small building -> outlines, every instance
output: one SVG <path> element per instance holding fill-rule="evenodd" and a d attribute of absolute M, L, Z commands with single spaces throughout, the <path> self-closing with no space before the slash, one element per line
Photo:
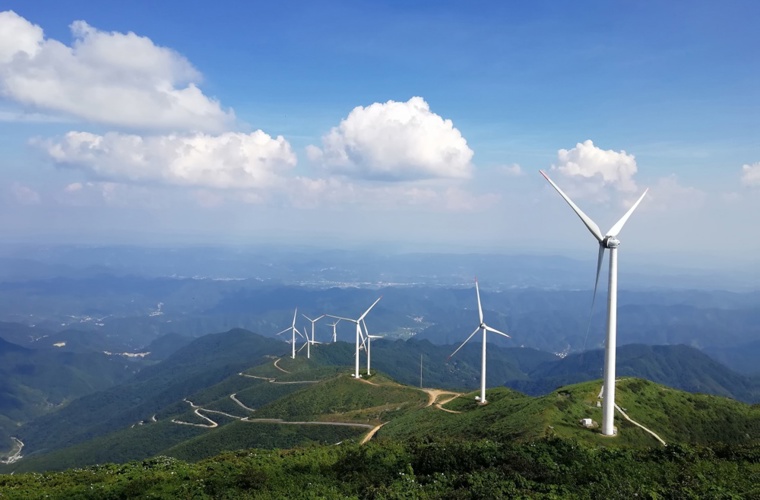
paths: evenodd
<path fill-rule="evenodd" d="M 581 425 L 587 428 L 591 428 L 594 427 L 594 421 L 590 418 L 585 418 L 580 420 Z"/>

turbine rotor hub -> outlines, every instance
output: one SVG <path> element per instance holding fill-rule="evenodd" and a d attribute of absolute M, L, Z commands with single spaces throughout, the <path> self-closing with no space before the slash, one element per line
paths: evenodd
<path fill-rule="evenodd" d="M 612 249 L 616 248 L 620 245 L 620 241 L 615 238 L 616 237 L 611 236 L 607 236 L 603 241 L 603 244 L 605 248 Z"/>

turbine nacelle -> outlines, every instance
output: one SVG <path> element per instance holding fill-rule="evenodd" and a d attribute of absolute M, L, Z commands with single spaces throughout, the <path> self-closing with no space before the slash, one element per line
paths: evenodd
<path fill-rule="evenodd" d="M 600 244 L 602 246 L 609 249 L 616 248 L 620 245 L 620 241 L 618 240 L 613 236 L 606 236 L 602 241 Z"/>

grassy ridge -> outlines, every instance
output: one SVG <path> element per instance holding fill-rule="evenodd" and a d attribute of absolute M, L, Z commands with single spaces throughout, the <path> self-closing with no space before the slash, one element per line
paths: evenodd
<path fill-rule="evenodd" d="M 536 399 L 505 388 L 488 390 L 489 404 L 481 407 L 474 400 L 474 393 L 454 400 L 445 407 L 463 413 L 455 414 L 440 411 L 430 407 L 412 411 L 388 423 L 381 429 L 379 436 L 394 439 L 409 439 L 421 436 L 458 436 L 476 439 L 513 440 L 531 440 L 546 436 L 557 436 L 596 446 L 635 447 L 658 446 L 657 440 L 616 413 L 615 424 L 619 430 L 617 438 L 603 437 L 597 429 L 586 429 L 579 424 L 581 418 L 590 418 L 599 423 L 602 418 L 601 408 L 596 405 L 601 382 L 597 381 L 568 386 Z M 721 397 L 685 393 L 640 379 L 618 381 L 617 401 L 633 419 L 650 428 L 669 443 L 707 444 L 714 443 L 760 445 L 760 406 L 745 404 Z"/>
<path fill-rule="evenodd" d="M 162 452 L 162 454 L 185 460 L 195 461 L 213 456 L 225 451 L 237 450 L 251 448 L 272 449 L 279 448 L 286 449 L 313 444 L 333 444 L 346 440 L 359 437 L 366 433 L 368 429 L 340 426 L 314 425 L 283 425 L 266 423 L 238 421 L 225 426 L 217 431 L 205 434 L 179 444 Z"/>
<path fill-rule="evenodd" d="M 419 390 L 393 383 L 378 377 L 372 379 L 375 385 L 354 379 L 348 375 L 343 375 L 297 391 L 287 398 L 281 398 L 261 408 L 257 413 L 257 417 L 274 417 L 288 420 L 316 418 L 323 415 L 332 415 L 390 405 L 394 408 L 420 405 L 427 401 L 427 396 Z"/>

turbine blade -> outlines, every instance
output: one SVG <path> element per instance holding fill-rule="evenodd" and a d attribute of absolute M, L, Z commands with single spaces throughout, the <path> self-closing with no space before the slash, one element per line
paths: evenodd
<path fill-rule="evenodd" d="M 355 319 L 348 318 L 331 315 L 328 315 L 328 316 L 339 320 L 343 320 L 348 321 L 353 323 L 357 323 L 357 320 Z"/>
<path fill-rule="evenodd" d="M 323 314 L 319 316 L 313 320 L 313 322 L 317 322 L 318 321 L 326 316 L 327 315 Z"/>
<path fill-rule="evenodd" d="M 478 326 L 465 340 L 452 354 L 448 356 L 447 360 L 452 358 L 472 337 L 480 330 L 480 326 Z"/>
<path fill-rule="evenodd" d="M 363 320 L 366 316 L 371 310 L 382 298 L 382 296 L 380 296 L 364 313 L 360 316 L 359 320 Z"/>
<path fill-rule="evenodd" d="M 627 221 L 630 216 L 638 206 L 648 192 L 648 187 L 641 196 L 619 221 L 608 231 L 607 236 L 616 237 L 622 229 L 624 225 Z"/>
<path fill-rule="evenodd" d="M 304 349 L 304 346 L 305 348 L 308 342 L 306 342 L 296 351 L 299 352 Z"/>
<path fill-rule="evenodd" d="M 289 331 L 293 328 L 291 327 L 289 327 L 277 333 L 276 336 Z"/>
<path fill-rule="evenodd" d="M 511 338 L 509 335 L 493 328 L 487 325 L 485 325 L 485 329 L 490 332 L 498 334 L 503 336 L 507 338 Z"/>
<path fill-rule="evenodd" d="M 482 324 L 483 322 L 483 314 L 480 296 L 479 292 L 479 288 L 477 279 L 476 277 L 475 282 L 476 292 L 478 304 L 479 319 L 479 323 Z"/>
<path fill-rule="evenodd" d="M 297 314 L 297 309 L 296 307 L 294 314 L 292 325 L 294 328 L 295 326 L 295 325 Z"/>
<path fill-rule="evenodd" d="M 310 318 L 306 315 L 302 313 L 302 316 L 306 319 L 311 322 L 312 321 L 314 321 L 310 319 L 312 318 Z"/>
<path fill-rule="evenodd" d="M 541 170 L 539 171 L 545 179 L 551 184 L 576 213 L 596 239 L 601 242 L 604 238 L 597 224 L 580 209 L 557 185 L 550 179 L 546 173 Z"/>
<path fill-rule="evenodd" d="M 600 243 L 599 248 L 594 291 L 593 293 L 591 307 L 587 324 L 586 334 L 584 338 L 584 349 L 585 351 L 586 340 L 590 331 L 590 327 L 593 315 L 595 304 L 595 300 L 598 288 L 598 283 L 601 269 L 603 262 L 605 247 L 604 245 Z"/>

